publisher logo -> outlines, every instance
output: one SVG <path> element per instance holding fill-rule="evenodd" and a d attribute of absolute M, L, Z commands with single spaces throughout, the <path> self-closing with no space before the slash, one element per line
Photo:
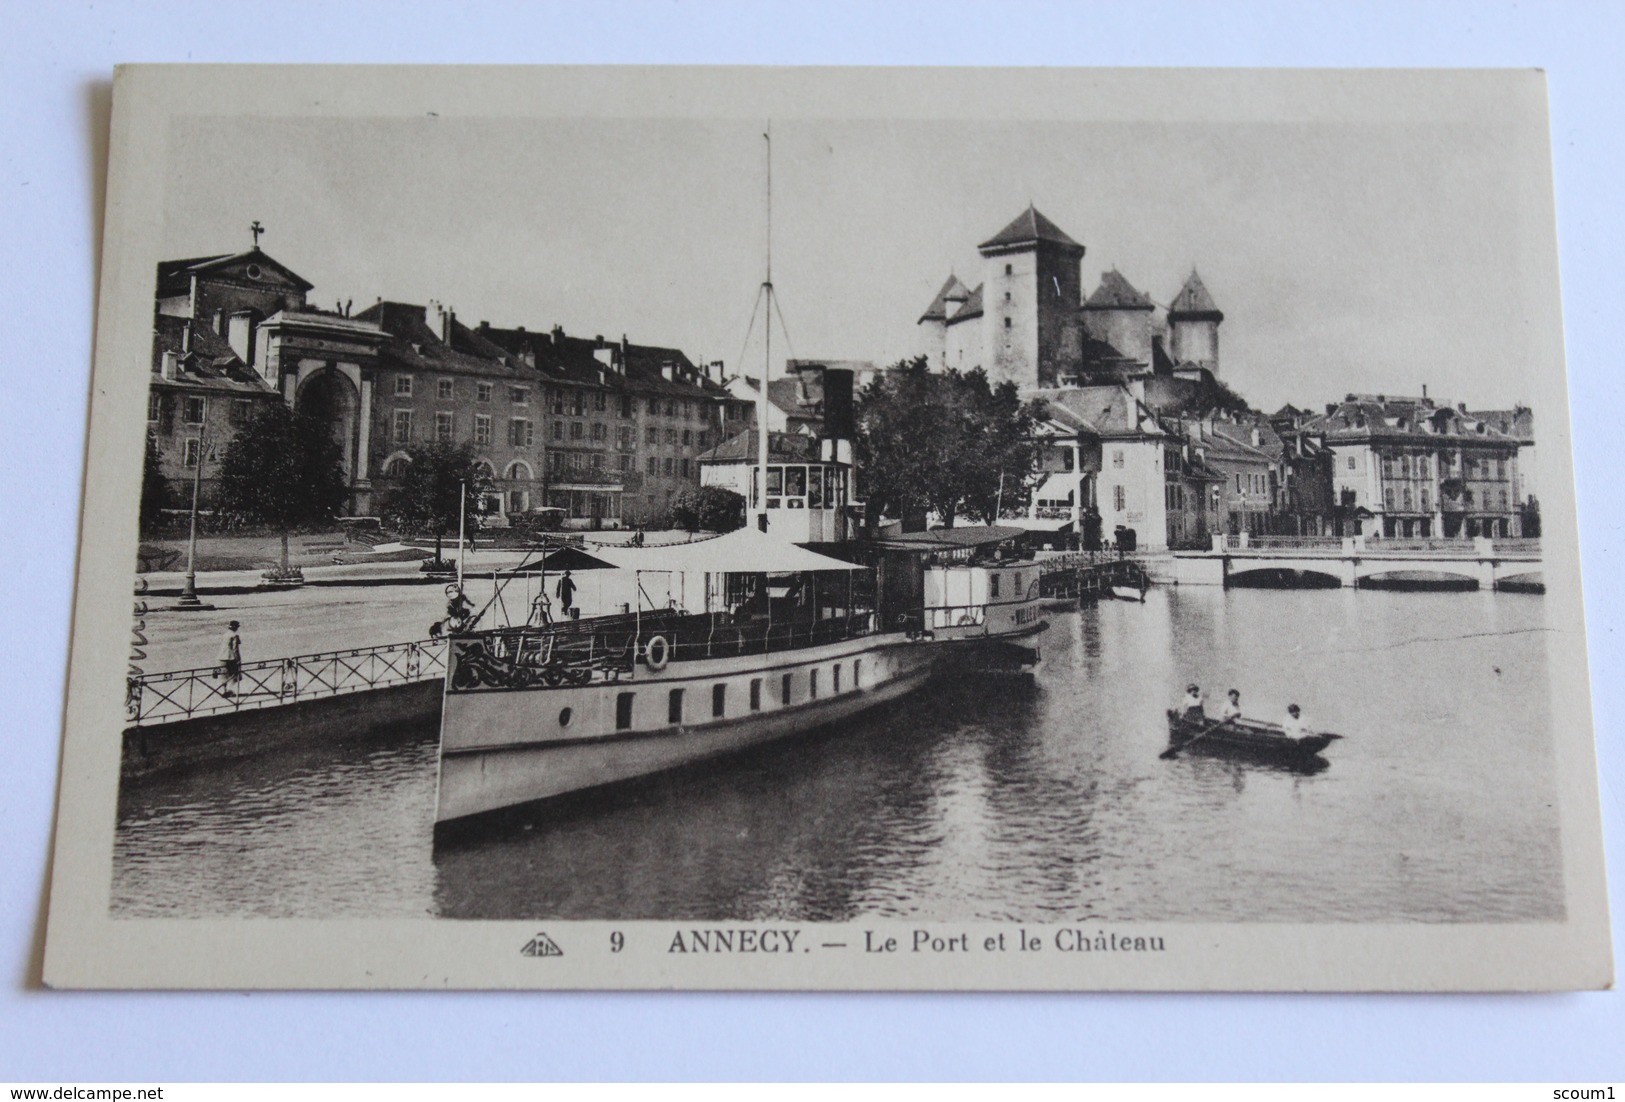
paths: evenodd
<path fill-rule="evenodd" d="M 528 957 L 557 957 L 563 955 L 563 951 L 547 934 L 540 932 L 522 947 L 521 954 Z"/>

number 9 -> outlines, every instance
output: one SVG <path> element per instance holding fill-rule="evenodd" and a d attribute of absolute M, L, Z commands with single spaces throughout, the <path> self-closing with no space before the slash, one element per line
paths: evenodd
<path fill-rule="evenodd" d="M 611 949 L 612 953 L 618 953 L 623 950 L 625 942 L 624 935 L 619 931 L 613 931 L 610 936 Z"/>

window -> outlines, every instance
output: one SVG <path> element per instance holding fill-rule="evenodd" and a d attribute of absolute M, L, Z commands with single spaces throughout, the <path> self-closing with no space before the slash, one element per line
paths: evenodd
<path fill-rule="evenodd" d="M 1001 576 L 997 573 L 992 573 L 989 577 L 989 599 L 997 599 L 1000 595 L 1000 584 Z"/>
<path fill-rule="evenodd" d="M 476 415 L 474 419 L 474 443 L 487 445 L 491 443 L 491 417 L 487 415 Z"/>
<path fill-rule="evenodd" d="M 659 462 L 656 457 L 649 457 L 646 461 L 646 473 L 651 476 L 658 474 L 658 468 Z"/>
<path fill-rule="evenodd" d="M 244 425 L 249 421 L 251 412 L 251 402 L 243 399 L 233 400 L 229 416 L 232 424 L 237 425 Z"/>
<path fill-rule="evenodd" d="M 1125 464 L 1125 457 L 1123 449 L 1113 449 L 1112 464 L 1114 469 L 1122 469 Z"/>
<path fill-rule="evenodd" d="M 1006 264 L 1004 269 L 1004 273 L 1007 277 L 1013 274 L 1013 269 L 1011 264 Z"/>
<path fill-rule="evenodd" d="M 633 430 L 631 426 L 620 426 L 618 431 L 617 440 L 617 445 L 620 450 L 627 451 L 632 450 L 633 444 Z"/>
<path fill-rule="evenodd" d="M 1356 459 L 1354 455 L 1347 456 L 1347 469 L 1351 471 L 1355 469 L 1356 465 Z"/>
<path fill-rule="evenodd" d="M 693 441 L 693 434 L 691 429 L 683 429 L 681 435 L 681 443 L 685 446 L 691 446 Z"/>
<path fill-rule="evenodd" d="M 604 462 L 604 457 L 603 453 L 592 453 L 590 465 L 592 469 L 602 469 Z"/>
<path fill-rule="evenodd" d="M 478 402 L 487 402 L 491 401 L 493 392 L 493 384 L 488 382 L 480 382 L 476 384 L 476 397 Z"/>
<path fill-rule="evenodd" d="M 616 730 L 628 730 L 632 726 L 633 718 L 633 704 L 636 693 L 628 692 L 622 692 L 617 695 L 616 704 Z"/>
<path fill-rule="evenodd" d="M 525 387 L 511 386 L 508 389 L 509 399 L 512 404 L 521 405 L 528 404 L 529 398 L 529 388 Z"/>
<path fill-rule="evenodd" d="M 1412 492 L 1411 487 L 1407 486 L 1402 489 L 1402 508 L 1406 511 L 1410 511 L 1412 507 Z"/>
<path fill-rule="evenodd" d="M 566 413 L 566 406 L 563 392 L 556 390 L 552 392 L 552 413 L 560 415 Z"/>
<path fill-rule="evenodd" d="M 529 419 L 515 418 L 510 420 L 509 425 L 508 443 L 512 446 L 527 447 L 532 446 L 534 437 L 533 424 Z"/>
<path fill-rule="evenodd" d="M 650 398 L 648 401 L 648 413 L 651 415 L 659 415 L 661 408 L 661 404 L 659 398 Z"/>
<path fill-rule="evenodd" d="M 1011 300 L 1011 292 L 1007 290 L 1004 293 L 1004 301 L 1008 304 Z M 1005 320 L 1008 322 L 1008 319 Z"/>
<path fill-rule="evenodd" d="M 690 476 L 691 472 L 691 460 L 684 458 L 680 464 L 681 475 L 686 478 Z"/>
<path fill-rule="evenodd" d="M 1394 510 L 1395 506 L 1395 492 L 1393 487 L 1386 487 L 1384 491 L 1384 498 L 1385 508 L 1390 511 Z"/>
<path fill-rule="evenodd" d="M 678 688 L 670 690 L 668 702 L 668 723 L 681 724 L 683 717 L 683 689 Z"/>
<path fill-rule="evenodd" d="M 1008 331 L 1012 329 L 1012 319 L 1006 315 L 1003 319 L 1004 328 Z"/>
<path fill-rule="evenodd" d="M 832 693 L 839 694 L 841 690 L 841 668 L 838 663 L 832 667 Z"/>
<path fill-rule="evenodd" d="M 203 425 L 206 414 L 206 399 L 201 397 L 185 397 L 184 402 L 184 423 L 188 425 Z"/>
<path fill-rule="evenodd" d="M 1425 478 L 1431 477 L 1430 466 L 1430 460 L 1428 456 L 1419 456 L 1417 462 L 1417 473 L 1418 477 Z"/>
<path fill-rule="evenodd" d="M 860 679 L 861 673 L 861 660 L 854 659 L 853 664 L 853 689 L 859 688 L 861 683 Z"/>
<path fill-rule="evenodd" d="M 156 392 L 149 392 L 148 401 L 148 409 L 147 418 L 149 422 L 155 422 L 160 419 L 162 410 L 162 396 Z"/>
<path fill-rule="evenodd" d="M 449 443 L 453 440 L 454 418 L 454 413 L 447 411 L 435 412 L 435 441 L 443 443 Z"/>
<path fill-rule="evenodd" d="M 413 376 L 407 375 L 398 375 L 395 380 L 395 385 L 394 392 L 396 396 L 405 397 L 410 397 L 413 393 Z"/>
<path fill-rule="evenodd" d="M 570 440 L 577 441 L 584 439 L 584 426 L 582 422 L 575 421 L 570 423 Z"/>
<path fill-rule="evenodd" d="M 705 448 L 709 446 L 709 433 L 705 431 L 698 432 L 696 441 L 698 447 Z"/>
<path fill-rule="evenodd" d="M 675 417 L 677 412 L 677 404 L 675 400 L 668 399 L 665 404 L 665 415 L 669 417 Z"/>
<path fill-rule="evenodd" d="M 393 440 L 398 443 L 410 442 L 412 435 L 412 411 L 398 409 L 393 412 Z"/>
<path fill-rule="evenodd" d="M 731 404 L 726 407 L 726 418 L 729 420 L 739 420 L 743 414 L 740 406 L 736 404 Z"/>
<path fill-rule="evenodd" d="M 629 395 L 622 395 L 619 400 L 618 415 L 623 418 L 630 418 L 633 414 L 633 398 Z"/>
<path fill-rule="evenodd" d="M 1420 492 L 1420 509 L 1425 512 L 1430 510 L 1430 493 L 1427 488 L 1423 488 Z"/>
<path fill-rule="evenodd" d="M 436 397 L 440 400 L 452 400 L 455 396 L 455 383 L 453 379 L 447 378 L 439 378 L 436 384 Z"/>
<path fill-rule="evenodd" d="M 600 391 L 594 392 L 594 403 L 593 407 L 596 412 L 604 412 L 607 408 L 607 393 Z"/>
<path fill-rule="evenodd" d="M 607 438 L 607 425 L 595 422 L 592 426 L 592 438 L 594 442 L 604 442 Z"/>
<path fill-rule="evenodd" d="M 556 420 L 552 424 L 552 431 L 551 438 L 555 441 L 562 441 L 565 435 L 564 422 Z"/>
<path fill-rule="evenodd" d="M 623 454 L 619 456 L 619 470 L 623 472 L 630 472 L 634 470 L 634 457 L 629 454 Z"/>
<path fill-rule="evenodd" d="M 718 683 L 713 686 L 712 693 L 712 714 L 714 718 L 721 718 L 725 716 L 726 704 L 726 684 Z"/>
<path fill-rule="evenodd" d="M 782 676 L 781 685 L 781 704 L 787 706 L 792 703 L 792 673 L 786 673 Z"/>
<path fill-rule="evenodd" d="M 674 458 L 667 456 L 662 463 L 662 473 L 669 476 L 674 473 Z"/>
<path fill-rule="evenodd" d="M 759 711 L 761 708 L 761 698 L 762 680 L 759 678 L 750 680 L 749 687 L 749 708 L 753 711 Z"/>
<path fill-rule="evenodd" d="M 1121 512 L 1125 510 L 1125 491 L 1123 485 L 1117 485 L 1113 487 L 1113 495 L 1114 511 Z"/>
<path fill-rule="evenodd" d="M 809 699 L 816 699 L 818 695 L 818 675 L 819 671 L 815 669 L 808 670 L 808 683 Z"/>
<path fill-rule="evenodd" d="M 677 430 L 673 428 L 668 428 L 665 432 L 665 443 L 669 446 L 674 446 L 677 442 Z"/>
<path fill-rule="evenodd" d="M 646 444 L 657 444 L 659 439 L 659 430 L 655 427 L 651 426 L 646 428 L 645 438 Z"/>
<path fill-rule="evenodd" d="M 565 463 L 565 454 L 558 451 L 550 451 L 548 454 L 548 465 L 551 470 L 558 471 L 564 469 Z"/>
<path fill-rule="evenodd" d="M 187 468 L 195 468 L 199 466 L 201 453 L 201 439 L 195 437 L 186 439 L 183 443 L 183 466 Z"/>

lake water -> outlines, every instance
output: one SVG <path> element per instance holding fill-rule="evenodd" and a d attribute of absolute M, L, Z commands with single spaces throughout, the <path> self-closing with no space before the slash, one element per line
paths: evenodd
<path fill-rule="evenodd" d="M 112 903 L 117 915 L 220 916 L 853 920 L 860 917 L 1011 920 L 1392 921 L 1520 921 L 1561 919 L 1563 893 L 1547 692 L 1544 606 L 1540 596 L 1468 592 L 1288 591 L 1153 588 L 1144 605 L 1114 602 L 1053 614 L 1035 679 L 938 685 L 844 728 L 638 783 L 561 815 L 543 810 L 456 844 L 432 844 L 436 742 L 433 728 L 266 753 L 258 761 L 128 784 L 120 802 Z M 1277 721 L 1289 700 L 1301 704 L 1312 727 L 1340 732 L 1324 772 L 1305 775 L 1193 756 L 1159 760 L 1168 738 L 1163 714 L 1190 679 L 1202 682 L 1215 712 L 1226 688 L 1240 688 L 1247 714 Z"/>

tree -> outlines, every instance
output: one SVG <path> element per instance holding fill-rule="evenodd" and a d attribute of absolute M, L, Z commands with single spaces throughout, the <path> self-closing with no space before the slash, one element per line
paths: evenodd
<path fill-rule="evenodd" d="M 724 533 L 744 527 L 746 502 L 742 495 L 721 486 L 704 486 L 697 488 L 686 488 L 673 499 L 670 509 L 673 525 L 690 532 L 703 530 Z"/>
<path fill-rule="evenodd" d="M 471 443 L 451 444 L 436 442 L 412 447 L 407 452 L 410 461 L 386 497 L 386 508 L 410 531 L 428 531 L 435 537 L 435 562 L 441 562 L 443 538 L 465 521 L 469 532 L 479 528 L 479 501 L 494 488 L 490 468 L 482 461 Z"/>
<path fill-rule="evenodd" d="M 149 432 L 146 438 L 141 500 L 139 516 L 141 530 L 146 531 L 158 522 L 169 502 L 169 493 L 167 483 L 162 473 L 161 455 L 155 433 Z"/>
<path fill-rule="evenodd" d="M 278 529 L 281 539 L 281 574 L 290 574 L 289 533 L 294 527 L 332 522 L 342 508 L 348 495 L 341 463 L 342 450 L 325 421 L 295 412 L 281 403 L 269 403 L 232 438 L 221 462 L 219 478 L 219 507 L 246 520 Z"/>
<path fill-rule="evenodd" d="M 1041 401 L 1023 403 L 1013 382 L 991 386 L 983 371 L 932 373 L 923 356 L 878 376 L 858 395 L 856 452 L 869 509 L 905 519 L 905 527 L 921 524 L 926 511 L 935 512 L 949 528 L 961 512 L 990 523 L 996 521 L 1001 505 L 1021 505 L 1037 478 L 1041 450 L 1035 431 L 1045 409 Z"/>

